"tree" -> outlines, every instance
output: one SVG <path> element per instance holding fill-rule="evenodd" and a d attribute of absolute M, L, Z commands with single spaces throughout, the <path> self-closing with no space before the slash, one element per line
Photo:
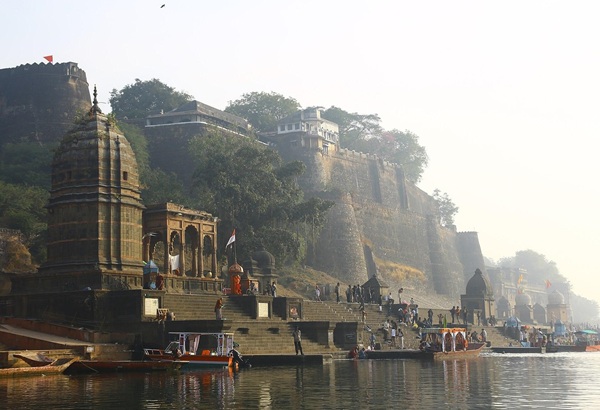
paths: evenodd
<path fill-rule="evenodd" d="M 20 184 L 28 186 L 38 186 L 50 189 L 50 178 L 51 164 L 53 156 L 53 150 L 56 144 L 42 145 L 36 142 L 22 142 L 20 143 L 8 143 L 3 146 L 0 152 L 0 179 L 7 183 L 16 184 Z"/>
<path fill-rule="evenodd" d="M 566 282 L 566 278 L 561 275 L 555 262 L 548 260 L 545 255 L 536 252 L 532 250 L 523 250 L 516 252 L 514 257 L 502 258 L 499 262 L 500 265 L 515 268 L 522 268 L 526 270 L 528 275 L 528 281 L 543 284 L 546 280 L 560 282 Z"/>
<path fill-rule="evenodd" d="M 380 125 L 381 119 L 377 114 L 371 114 L 363 115 L 356 113 L 350 113 L 338 107 L 332 106 L 323 112 L 323 118 L 324 118 L 337 124 L 339 128 L 340 140 L 340 147 L 357 150 L 355 144 L 367 140 L 373 136 L 381 133 L 382 129 Z"/>
<path fill-rule="evenodd" d="M 438 206 L 440 220 L 440 224 L 446 227 L 450 227 L 454 226 L 454 217 L 459 209 L 455 205 L 450 198 L 447 193 L 443 193 L 438 189 L 434 189 L 433 197 L 436 202 Z"/>
<path fill-rule="evenodd" d="M 278 121 L 298 111 L 301 107 L 296 99 L 273 92 L 268 93 L 262 92 L 250 92 L 242 95 L 240 99 L 234 101 L 230 101 L 224 111 L 234 114 L 247 120 L 257 132 L 275 131 Z"/>
<path fill-rule="evenodd" d="M 186 93 L 177 91 L 172 87 L 168 86 L 157 79 L 146 81 L 135 79 L 135 83 L 127 85 L 119 91 L 115 89 L 111 90 L 109 101 L 111 105 L 113 114 L 119 119 L 142 119 L 148 116 L 170 111 L 189 101 L 194 100 L 192 96 Z"/>
<path fill-rule="evenodd" d="M 44 188 L 9 184 L 0 181 L 0 226 L 6 228 L 19 230 L 25 235 L 25 243 L 29 248 L 31 253 L 36 261 L 41 263 L 45 258 L 45 236 L 47 227 L 45 206 L 48 199 L 48 193 Z"/>
<path fill-rule="evenodd" d="M 304 172 L 305 168 L 304 164 L 297 161 L 284 163 L 279 155 L 274 151 L 249 138 L 243 139 L 222 134 L 212 134 L 193 139 L 189 145 L 196 162 L 194 176 L 194 195 L 197 207 L 208 211 L 222 219 L 221 226 L 227 233 L 236 228 L 236 247 L 239 255 L 249 256 L 253 250 L 263 245 L 269 249 L 281 262 L 297 260 L 302 257 L 302 244 L 307 239 L 298 237 L 298 225 L 307 220 L 323 221 L 325 213 L 333 203 L 328 207 L 324 206 L 322 201 L 303 202 L 302 193 L 296 183 L 296 178 Z M 220 249 L 225 248 L 225 243 L 221 243 Z"/>

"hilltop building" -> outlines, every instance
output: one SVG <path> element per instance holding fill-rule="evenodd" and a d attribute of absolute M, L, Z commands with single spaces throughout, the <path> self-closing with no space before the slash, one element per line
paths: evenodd
<path fill-rule="evenodd" d="M 212 133 L 221 133 L 236 137 L 248 137 L 251 133 L 251 127 L 246 120 L 197 101 L 191 101 L 169 112 L 148 116 L 143 132 L 148 140 L 148 148 L 153 167 L 169 172 L 175 172 L 187 187 L 191 186 L 193 170 L 189 168 L 194 162 L 189 149 L 189 142 L 193 137 L 208 135 Z"/>
<path fill-rule="evenodd" d="M 339 128 L 337 124 L 322 117 L 323 108 L 319 107 L 314 107 L 300 110 L 295 113 L 284 118 L 278 122 L 275 138 L 280 141 L 285 141 L 292 147 L 302 147 L 308 149 L 314 149 L 326 155 L 333 154 L 339 150 Z"/>

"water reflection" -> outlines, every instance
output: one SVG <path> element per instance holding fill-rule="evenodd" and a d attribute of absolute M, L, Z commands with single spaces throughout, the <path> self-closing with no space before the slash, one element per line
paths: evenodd
<path fill-rule="evenodd" d="M 0 379 L 0 408 L 26 410 L 40 407 L 89 409 L 104 408 L 129 408 L 170 409 L 191 408 L 240 409 L 254 408 L 275 409 L 350 408 L 354 409 L 394 407 L 409 408 L 528 408 L 597 408 L 600 404 L 597 392 L 600 388 L 600 353 L 566 353 L 539 355 L 483 355 L 479 359 L 426 362 L 415 360 L 341 360 L 322 366 L 255 368 L 234 372 L 226 369 L 213 371 L 190 371 L 173 374 L 164 373 L 35 377 L 22 379 Z"/>

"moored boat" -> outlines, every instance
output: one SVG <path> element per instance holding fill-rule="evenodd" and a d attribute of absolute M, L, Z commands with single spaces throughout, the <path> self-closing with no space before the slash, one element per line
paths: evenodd
<path fill-rule="evenodd" d="M 421 357 L 424 358 L 437 360 L 461 358 L 478 357 L 485 343 L 469 343 L 467 337 L 467 330 L 464 328 L 424 328 L 421 332 L 421 341 L 420 345 Z"/>
<path fill-rule="evenodd" d="M 53 374 L 60 374 L 66 371 L 66 369 L 78 360 L 75 358 L 62 358 L 39 366 L 4 368 L 0 369 L 0 378 L 9 377 L 32 376 L 37 376 Z"/>
<path fill-rule="evenodd" d="M 145 372 L 158 371 L 177 370 L 187 363 L 184 361 L 149 361 L 127 360 L 79 360 L 72 363 L 65 371 L 66 374 L 93 373 L 137 372 Z"/>
<path fill-rule="evenodd" d="M 49 365 L 55 361 L 42 353 L 35 353 L 30 355 L 26 354 L 13 354 L 13 358 L 21 359 L 31 367 L 39 367 Z"/>
<path fill-rule="evenodd" d="M 501 353 L 505 354 L 507 353 L 514 354 L 537 353 L 556 352 L 556 350 L 548 349 L 544 346 L 495 346 L 490 348 L 493 353 Z"/>
<path fill-rule="evenodd" d="M 594 330 L 582 330 L 575 332 L 576 339 L 576 345 L 580 346 L 584 346 L 586 352 L 600 352 L 600 342 L 598 332 Z"/>
<path fill-rule="evenodd" d="M 224 367 L 233 366 L 234 362 L 231 353 L 234 349 L 233 333 L 226 333 L 184 332 L 170 332 L 169 335 L 177 339 L 170 342 L 165 349 L 155 349 L 145 348 L 144 353 L 146 358 L 154 361 L 167 361 L 180 360 L 188 362 L 187 367 Z"/>

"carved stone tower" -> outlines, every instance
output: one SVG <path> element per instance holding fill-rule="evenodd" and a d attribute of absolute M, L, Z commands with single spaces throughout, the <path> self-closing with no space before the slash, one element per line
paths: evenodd
<path fill-rule="evenodd" d="M 116 274 L 137 275 L 142 280 L 142 211 L 144 207 L 141 201 L 138 170 L 135 156 L 129 143 L 114 124 L 99 109 L 94 88 L 94 99 L 92 108 L 63 139 L 55 155 L 52 166 L 52 186 L 47 207 L 49 214 L 47 252 L 47 260 L 39 273 L 66 275 L 72 285 L 78 287 L 107 288 L 110 281 L 105 274 Z"/>

